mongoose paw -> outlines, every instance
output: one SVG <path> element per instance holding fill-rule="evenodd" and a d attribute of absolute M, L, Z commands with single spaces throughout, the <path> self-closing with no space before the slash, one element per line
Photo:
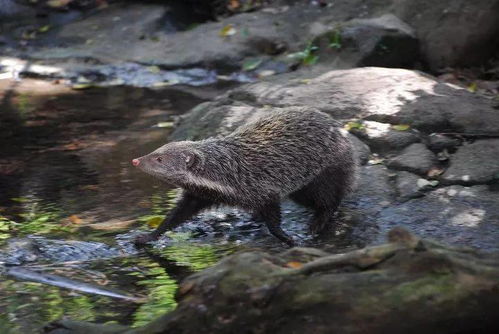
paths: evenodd
<path fill-rule="evenodd" d="M 146 233 L 137 236 L 134 241 L 134 244 L 137 246 L 143 246 L 149 242 L 157 240 L 158 238 L 157 236 L 151 233 Z"/>

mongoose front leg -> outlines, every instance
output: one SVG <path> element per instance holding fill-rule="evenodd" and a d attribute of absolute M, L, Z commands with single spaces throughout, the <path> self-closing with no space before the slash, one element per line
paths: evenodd
<path fill-rule="evenodd" d="M 279 202 L 273 202 L 264 206 L 257 211 L 257 215 L 262 218 L 265 222 L 269 232 L 277 238 L 291 247 L 294 246 L 294 242 L 292 238 L 287 235 L 281 228 L 281 215 Z"/>
<path fill-rule="evenodd" d="M 211 206 L 214 204 L 212 201 L 194 196 L 190 194 L 184 194 L 175 207 L 167 216 L 159 226 L 153 232 L 140 235 L 135 239 L 135 245 L 142 245 L 150 241 L 156 240 L 164 233 L 168 230 L 171 230 L 185 222 L 185 221 L 198 213 L 202 210 Z"/>

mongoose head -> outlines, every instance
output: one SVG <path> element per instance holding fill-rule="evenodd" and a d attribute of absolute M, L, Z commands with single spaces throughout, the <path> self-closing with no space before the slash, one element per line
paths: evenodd
<path fill-rule="evenodd" d="M 187 141 L 169 143 L 144 156 L 132 160 L 132 164 L 147 173 L 174 185 L 180 186 L 192 173 L 192 169 L 201 164 L 201 154 L 197 151 L 195 142 Z"/>

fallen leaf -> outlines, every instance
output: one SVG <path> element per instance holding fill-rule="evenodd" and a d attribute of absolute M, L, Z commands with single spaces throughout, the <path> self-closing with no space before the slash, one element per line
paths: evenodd
<path fill-rule="evenodd" d="M 36 37 L 37 32 L 35 31 L 24 31 L 21 36 L 22 39 L 27 40 L 31 39 L 35 39 Z"/>
<path fill-rule="evenodd" d="M 394 125 L 393 124 L 392 129 L 399 131 L 408 131 L 406 130 L 410 129 L 410 125 L 404 124 L 400 124 L 398 125 Z"/>
<path fill-rule="evenodd" d="M 162 87 L 171 86 L 178 83 L 178 81 L 173 80 L 171 81 L 161 81 L 153 83 L 153 87 Z"/>
<path fill-rule="evenodd" d="M 297 269 L 302 267 L 303 265 L 303 263 L 296 261 L 291 261 L 287 263 L 286 262 L 286 266 L 290 268 Z"/>
<path fill-rule="evenodd" d="M 65 6 L 69 4 L 72 0 L 48 0 L 46 3 L 47 6 L 53 8 L 60 8 Z"/>
<path fill-rule="evenodd" d="M 97 191 L 99 190 L 99 186 L 95 184 L 88 184 L 90 185 L 85 185 L 78 187 L 82 190 L 86 190 Z"/>
<path fill-rule="evenodd" d="M 51 26 L 49 25 L 45 25 L 41 27 L 38 30 L 39 32 L 44 33 L 48 31 L 49 29 L 50 31 Z"/>
<path fill-rule="evenodd" d="M 178 291 L 180 296 L 184 295 L 190 291 L 194 286 L 194 283 L 191 281 L 186 281 L 188 282 L 183 282 L 179 287 Z"/>
<path fill-rule="evenodd" d="M 68 150 L 71 151 L 81 149 L 82 147 L 81 143 L 77 141 L 63 145 L 64 150 Z"/>
<path fill-rule="evenodd" d="M 472 82 L 467 88 L 468 91 L 474 93 L 477 91 L 477 84 L 476 82 Z"/>
<path fill-rule="evenodd" d="M 238 0 L 229 0 L 229 2 L 227 6 L 228 9 L 233 11 L 239 8 L 240 6 L 240 4 Z"/>
<path fill-rule="evenodd" d="M 81 90 L 88 89 L 94 86 L 90 83 L 77 83 L 72 85 L 71 88 L 75 90 Z"/>
<path fill-rule="evenodd" d="M 155 216 L 157 217 L 153 217 L 147 220 L 147 225 L 151 227 L 156 227 L 160 225 L 163 220 L 163 218 L 161 217 Z"/>
<path fill-rule="evenodd" d="M 273 75 L 275 74 L 275 71 L 271 70 L 264 70 L 259 72 L 258 72 L 257 76 L 260 78 L 261 78 Z"/>
<path fill-rule="evenodd" d="M 95 2 L 97 6 L 98 9 L 103 9 L 108 7 L 108 5 L 107 0 L 95 0 Z"/>
<path fill-rule="evenodd" d="M 375 165 L 382 164 L 384 160 L 384 159 L 377 157 L 375 157 L 371 159 L 368 162 L 369 165 Z"/>
<path fill-rule="evenodd" d="M 441 175 L 445 170 L 441 168 L 435 167 L 433 167 L 427 172 L 427 176 L 431 178 Z"/>
<path fill-rule="evenodd" d="M 159 122 L 158 124 L 157 122 L 157 127 L 162 128 L 169 128 L 173 127 L 174 123 L 175 122 Z"/>
<path fill-rule="evenodd" d="M 81 219 L 76 215 L 70 215 L 72 216 L 68 216 L 70 217 L 68 218 L 71 223 L 76 224 L 80 224 L 84 221 Z"/>
<path fill-rule="evenodd" d="M 234 35 L 237 31 L 232 24 L 229 24 L 225 26 L 219 31 L 219 35 L 222 37 L 226 37 Z"/>
<path fill-rule="evenodd" d="M 253 58 L 245 61 L 242 66 L 243 71 L 250 71 L 255 69 L 261 64 L 263 60 L 259 58 Z"/>
<path fill-rule="evenodd" d="M 157 66 L 151 66 L 147 67 L 147 70 L 152 73 L 156 74 L 161 72 L 161 69 Z"/>
<path fill-rule="evenodd" d="M 353 129 L 357 129 L 360 130 L 364 129 L 364 125 L 362 123 L 350 121 L 351 122 L 346 123 L 344 127 L 345 130 L 350 131 Z"/>

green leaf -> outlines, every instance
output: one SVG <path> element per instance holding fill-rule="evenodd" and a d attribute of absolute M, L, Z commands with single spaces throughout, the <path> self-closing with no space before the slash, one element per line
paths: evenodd
<path fill-rule="evenodd" d="M 41 27 L 38 30 L 39 32 L 44 33 L 48 31 L 49 29 L 50 31 L 51 26 L 49 25 L 45 25 Z"/>
<path fill-rule="evenodd" d="M 147 225 L 154 228 L 160 225 L 163 220 L 163 217 L 159 216 L 156 216 L 149 218 L 146 223 L 148 224 Z"/>
<path fill-rule="evenodd" d="M 404 124 L 400 124 L 398 125 L 394 125 L 391 127 L 395 130 L 400 131 L 406 131 L 410 129 L 410 125 Z"/>
<path fill-rule="evenodd" d="M 147 70 L 152 73 L 156 74 L 161 72 L 161 69 L 157 66 L 154 65 L 152 66 L 147 67 Z"/>
<path fill-rule="evenodd" d="M 71 88 L 75 90 L 81 90 L 88 89 L 94 87 L 94 85 L 90 83 L 78 83 L 71 86 Z"/>
<path fill-rule="evenodd" d="M 333 34 L 330 39 L 329 48 L 334 48 L 339 49 L 342 47 L 341 42 L 341 35 L 339 30 L 336 30 Z"/>
<path fill-rule="evenodd" d="M 234 35 L 237 31 L 232 24 L 229 24 L 225 26 L 219 31 L 219 35 L 222 37 L 226 37 Z"/>
<path fill-rule="evenodd" d="M 356 122 L 351 121 L 351 122 L 346 123 L 344 127 L 347 131 L 351 131 L 352 129 L 356 129 L 360 130 L 364 129 L 364 125 L 362 123 Z"/>
<path fill-rule="evenodd" d="M 262 59 L 258 58 L 252 58 L 245 61 L 242 66 L 243 71 L 250 71 L 255 69 L 259 66 L 260 66 L 263 61 Z"/>
<path fill-rule="evenodd" d="M 319 56 L 311 54 L 308 55 L 308 56 L 303 59 L 303 64 L 306 65 L 312 65 L 316 64 L 319 58 Z"/>
<path fill-rule="evenodd" d="M 477 84 L 476 82 L 472 82 L 467 88 L 467 90 L 473 93 L 475 93 L 477 90 Z"/>
<path fill-rule="evenodd" d="M 157 127 L 162 128 L 169 128 L 173 127 L 174 123 L 175 122 L 159 122 L 158 124 L 157 122 Z"/>
<path fill-rule="evenodd" d="M 313 45 L 313 42 L 309 42 L 304 50 L 299 52 L 293 53 L 288 55 L 288 58 L 298 59 L 301 60 L 304 65 L 311 65 L 316 64 L 319 58 L 318 56 L 314 54 L 319 48 L 317 46 Z"/>

